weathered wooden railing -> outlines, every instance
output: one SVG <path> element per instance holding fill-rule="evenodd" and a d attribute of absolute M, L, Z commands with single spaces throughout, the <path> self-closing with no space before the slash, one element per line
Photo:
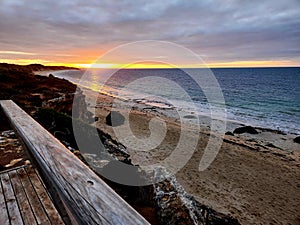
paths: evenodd
<path fill-rule="evenodd" d="M 84 164 L 38 123 L 12 101 L 10 100 L 1 100 L 0 104 L 3 111 L 18 134 L 35 159 L 43 173 L 56 189 L 73 223 L 78 224 L 140 224 L 149 224 L 146 220 L 131 207 L 88 167 Z"/>

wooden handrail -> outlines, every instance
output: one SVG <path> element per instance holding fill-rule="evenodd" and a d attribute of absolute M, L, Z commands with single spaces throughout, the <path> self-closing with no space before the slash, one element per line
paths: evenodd
<path fill-rule="evenodd" d="M 39 165 L 42 171 L 53 184 L 65 206 L 70 217 L 78 224 L 125 224 L 123 225 L 137 224 L 141 225 L 149 223 L 129 205 L 100 178 L 88 167 L 75 156 L 63 145 L 37 122 L 11 100 L 1 100 L 0 103 L 2 110 L 9 120 L 12 126 L 16 131 Z"/>

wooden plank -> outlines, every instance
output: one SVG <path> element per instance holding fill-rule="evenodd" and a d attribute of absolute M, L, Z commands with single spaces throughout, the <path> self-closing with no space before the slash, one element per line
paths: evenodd
<path fill-rule="evenodd" d="M 101 179 L 89 168 L 83 163 L 67 149 L 54 137 L 13 102 L 9 100 L 0 101 L 3 111 L 9 119 L 12 125 L 34 156 L 44 173 L 55 186 L 64 202 L 68 207 L 67 211 L 71 213 L 70 217 L 74 217 L 81 224 L 122 224 L 126 225 L 135 224 L 150 224 L 139 214 L 118 195 Z M 89 181 L 93 181 L 92 185 Z"/>
<path fill-rule="evenodd" d="M 33 225 L 37 224 L 35 217 L 32 210 L 28 199 L 26 194 L 24 190 L 20 179 L 15 169 L 14 171 L 10 171 L 9 174 L 12 185 L 13 186 L 16 198 L 17 199 L 21 214 L 25 225 Z"/>
<path fill-rule="evenodd" d="M 52 224 L 59 225 L 63 225 L 64 223 L 58 212 L 54 206 L 44 186 L 44 185 L 39 178 L 34 168 L 26 168 L 27 173 L 32 184 L 48 216 L 48 217 Z"/>
<path fill-rule="evenodd" d="M 13 225 L 22 225 L 23 223 L 22 217 L 20 211 L 16 198 L 14 194 L 14 191 L 10 181 L 9 175 L 6 173 L 0 175 L 1 177 L 1 181 L 5 198 L 7 209 L 9 216 L 10 224 Z"/>
<path fill-rule="evenodd" d="M 33 212 L 38 224 L 48 224 L 50 225 L 51 224 L 50 220 L 49 220 L 45 210 L 44 210 L 43 206 L 40 201 L 32 185 L 26 172 L 24 168 L 22 168 L 17 171 L 17 172 L 19 176 L 26 194 L 28 197 L 29 202 Z"/>
<path fill-rule="evenodd" d="M 9 218 L 7 209 L 5 200 L 4 193 L 2 188 L 1 179 L 1 175 L 0 178 L 0 224 L 3 225 L 7 225 L 11 224 L 9 222 Z"/>

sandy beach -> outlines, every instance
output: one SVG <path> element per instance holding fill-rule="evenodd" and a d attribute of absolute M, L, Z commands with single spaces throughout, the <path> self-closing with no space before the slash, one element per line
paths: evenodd
<path fill-rule="evenodd" d="M 176 146 L 179 139 L 180 129 L 187 129 L 197 133 L 199 140 L 196 150 L 187 164 L 176 174 L 176 178 L 189 194 L 193 195 L 198 201 L 211 207 L 216 210 L 231 215 L 239 220 L 241 224 L 300 224 L 299 204 L 300 200 L 300 151 L 299 144 L 293 142 L 294 134 L 283 134 L 268 129 L 256 128 L 258 134 L 245 134 L 226 135 L 219 153 L 211 165 L 205 171 L 199 172 L 198 167 L 210 134 L 209 121 L 206 117 L 199 117 L 201 127 L 200 131 L 193 130 L 193 124 L 180 125 L 178 119 L 167 117 L 167 110 L 154 110 L 139 103 L 130 113 L 130 128 L 137 138 L 142 138 L 150 135 L 149 120 L 157 115 L 167 123 L 167 131 L 164 140 L 158 147 L 150 151 L 138 151 L 128 148 L 133 164 L 151 164 L 159 162 L 169 155 Z M 94 124 L 102 130 L 117 139 L 112 127 L 105 124 L 105 118 L 111 109 L 113 98 L 105 95 L 99 95 L 96 106 L 93 99 L 95 95 L 86 92 L 89 109 L 100 119 Z M 231 131 L 243 125 L 232 122 L 228 122 L 227 131 Z M 126 104 L 114 106 L 114 110 L 121 112 L 126 108 Z M 191 121 L 196 115 L 190 115 Z"/>

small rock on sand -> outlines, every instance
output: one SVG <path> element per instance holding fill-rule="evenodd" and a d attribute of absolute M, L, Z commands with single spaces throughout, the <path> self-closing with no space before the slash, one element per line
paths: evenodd
<path fill-rule="evenodd" d="M 254 128 L 250 126 L 243 126 L 245 127 L 240 127 L 235 129 L 233 132 L 235 134 L 249 133 L 250 134 L 258 134 L 257 130 Z"/>
<path fill-rule="evenodd" d="M 300 145 L 300 136 L 297 137 L 293 139 L 295 140 L 292 140 L 296 143 L 299 143 Z"/>
<path fill-rule="evenodd" d="M 235 135 L 231 132 L 229 131 L 224 134 L 226 135 L 233 136 Z"/>
<path fill-rule="evenodd" d="M 116 111 L 112 111 L 107 115 L 106 119 L 106 123 L 107 125 L 115 127 L 115 126 L 119 126 L 123 124 L 125 120 L 125 117 L 120 113 Z"/>

